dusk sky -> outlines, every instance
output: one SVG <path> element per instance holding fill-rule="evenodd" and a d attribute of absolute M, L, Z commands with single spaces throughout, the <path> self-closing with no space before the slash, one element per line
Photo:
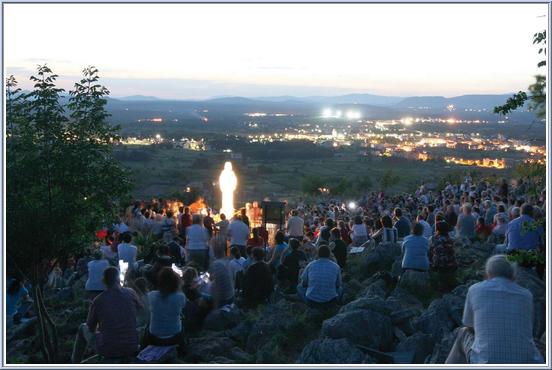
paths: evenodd
<path fill-rule="evenodd" d="M 297 96 L 360 93 L 403 96 L 420 95 L 437 95 L 452 96 L 476 93 L 510 93 L 527 87 L 539 71 L 536 65 L 540 59 L 532 39 L 533 34 L 547 27 L 547 4 L 291 4 L 139 4 L 4 4 L 4 56 L 7 73 L 15 75 L 23 88 L 30 88 L 29 78 L 37 64 L 47 63 L 59 76 L 62 87 L 71 88 L 84 66 L 93 65 L 99 68 L 103 83 L 111 90 L 112 96 L 143 95 L 182 99 L 199 99 L 222 95 L 257 96 L 293 95 Z"/>

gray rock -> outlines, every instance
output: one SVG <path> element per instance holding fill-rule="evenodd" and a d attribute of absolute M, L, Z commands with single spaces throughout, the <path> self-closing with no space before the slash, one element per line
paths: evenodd
<path fill-rule="evenodd" d="M 402 309 L 408 309 L 412 308 L 421 310 L 425 309 L 421 301 L 412 294 L 404 289 L 398 287 L 394 289 L 386 300 L 387 303 L 393 304 L 397 305 L 395 310 Z"/>
<path fill-rule="evenodd" d="M 395 260 L 395 261 L 392 265 L 391 269 L 391 273 L 395 278 L 399 278 L 399 277 L 402 273 L 402 258 L 399 258 Z"/>
<path fill-rule="evenodd" d="M 534 337 L 538 338 L 545 332 L 546 322 L 546 291 L 545 282 L 540 279 L 534 271 L 521 267 L 517 267 L 516 283 L 530 291 L 533 296 L 534 309 L 533 332 Z"/>
<path fill-rule="evenodd" d="M 421 311 L 417 309 L 413 308 L 409 308 L 405 309 L 401 309 L 397 311 L 392 312 L 390 316 L 393 324 L 396 325 L 415 317 L 419 315 Z"/>
<path fill-rule="evenodd" d="M 203 362 L 207 362 L 218 356 L 231 357 L 232 352 L 236 345 L 235 341 L 227 337 L 218 337 L 211 335 L 207 336 L 195 338 L 190 338 L 187 348 L 187 352 L 191 355 L 192 361 Z"/>
<path fill-rule="evenodd" d="M 289 302 L 285 300 L 281 300 L 274 304 L 267 305 L 262 312 L 260 317 L 253 325 L 248 336 L 246 343 L 246 351 L 252 353 L 257 351 L 273 337 L 277 332 L 286 330 L 290 328 L 295 324 L 297 315 L 304 313 L 306 307 L 303 303 L 293 302 Z"/>
<path fill-rule="evenodd" d="M 323 322 L 321 333 L 321 337 L 328 337 L 336 339 L 345 338 L 354 343 L 359 344 L 376 349 L 387 350 L 391 345 L 393 338 L 393 333 L 391 321 L 389 317 L 378 312 L 366 309 L 358 309 L 341 313 Z"/>
<path fill-rule="evenodd" d="M 367 363 L 364 362 L 366 355 L 353 344 L 346 339 L 337 339 L 323 338 L 312 341 L 306 345 L 295 363 L 312 364 L 356 364 Z"/>
<path fill-rule="evenodd" d="M 390 315 L 392 311 L 392 307 L 388 304 L 380 297 L 363 297 L 349 303 L 341 308 L 338 313 L 344 313 L 356 310 L 363 309 L 367 309 L 385 315 Z"/>
<path fill-rule="evenodd" d="M 234 327 L 239 323 L 241 319 L 240 311 L 236 306 L 232 310 L 226 311 L 219 309 L 211 311 L 207 316 L 204 321 L 203 327 L 205 330 L 216 331 L 228 330 Z"/>
<path fill-rule="evenodd" d="M 380 279 L 373 283 L 369 285 L 367 289 L 365 291 L 365 296 L 370 297 L 379 297 L 384 299 L 386 296 L 386 283 L 385 281 Z"/>
<path fill-rule="evenodd" d="M 404 289 L 417 296 L 427 296 L 431 293 L 430 290 L 429 273 L 418 271 L 408 270 L 401 274 L 398 286 L 403 289 Z"/>
<path fill-rule="evenodd" d="M 415 333 L 415 334 L 401 341 L 397 346 L 395 351 L 400 352 L 405 352 L 413 350 L 415 353 L 413 360 L 413 363 L 424 363 L 424 361 L 428 355 L 432 354 L 434 345 L 435 343 L 431 335 L 422 333 Z"/>
<path fill-rule="evenodd" d="M 460 328 L 456 328 L 455 330 L 448 333 L 443 336 L 439 342 L 437 342 L 433 349 L 432 355 L 428 359 L 427 357 L 426 363 L 435 364 L 444 364 L 456 339 L 457 333 Z"/>
<path fill-rule="evenodd" d="M 397 243 L 380 243 L 370 252 L 366 258 L 366 267 L 369 272 L 376 272 L 382 270 L 389 270 L 397 257 L 401 255 L 402 253 L 400 245 Z"/>
<path fill-rule="evenodd" d="M 453 330 L 457 325 L 453 319 L 452 320 L 449 314 L 449 305 L 445 299 L 437 299 L 432 302 L 426 311 L 425 311 L 417 318 L 413 321 L 413 325 L 416 330 L 431 335 L 436 341 L 440 341 L 443 336 Z"/>

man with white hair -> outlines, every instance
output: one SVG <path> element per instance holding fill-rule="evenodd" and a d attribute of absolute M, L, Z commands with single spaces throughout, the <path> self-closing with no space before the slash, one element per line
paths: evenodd
<path fill-rule="evenodd" d="M 530 291 L 514 283 L 515 273 L 514 268 L 508 261 L 504 255 L 496 255 L 489 258 L 486 264 L 486 280 L 471 286 L 468 291 L 466 298 L 463 316 L 463 326 L 458 332 L 456 340 L 446 361 L 449 364 L 481 363 L 504 364 L 543 363 L 543 359 L 536 347 L 533 340 L 533 297 Z"/>

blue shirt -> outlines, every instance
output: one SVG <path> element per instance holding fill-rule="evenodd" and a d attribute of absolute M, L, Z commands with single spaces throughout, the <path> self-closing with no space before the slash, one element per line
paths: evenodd
<path fill-rule="evenodd" d="M 475 336 L 469 359 L 471 363 L 516 364 L 543 363 L 543 360 L 533 341 L 533 316 L 534 312 L 533 297 L 529 290 L 525 289 L 508 279 L 499 277 L 473 284 L 469 289 L 465 302 L 463 317 L 463 325 L 474 328 Z"/>
<path fill-rule="evenodd" d="M 281 243 L 283 244 L 277 244 L 274 248 L 274 254 L 275 258 L 272 263 L 275 268 L 278 268 L 281 263 L 282 253 L 285 251 L 288 246 L 286 243 Z"/>
<path fill-rule="evenodd" d="M 458 217 L 458 222 L 457 229 L 458 235 L 464 237 L 471 238 L 475 237 L 475 231 L 476 221 L 475 217 L 471 214 L 467 215 L 461 214 Z"/>
<path fill-rule="evenodd" d="M 182 328 L 180 315 L 186 303 L 186 296 L 181 292 L 176 292 L 164 297 L 163 297 L 159 291 L 152 291 L 148 293 L 148 298 L 150 309 L 150 325 L 149 330 L 152 335 L 159 337 L 168 337 L 173 336 L 181 332 Z"/>
<path fill-rule="evenodd" d="M 302 282 L 307 282 L 306 298 L 312 301 L 322 303 L 330 301 L 338 297 L 338 289 L 341 285 L 341 271 L 339 266 L 334 262 L 327 258 L 320 258 L 317 260 L 313 261 L 307 265 L 301 277 Z"/>
<path fill-rule="evenodd" d="M 508 242 L 507 249 L 508 251 L 517 249 L 524 250 L 530 250 L 537 249 L 541 244 L 543 232 L 543 228 L 540 226 L 534 231 L 524 230 L 524 225 L 529 226 L 535 222 L 529 215 L 522 215 L 521 216 L 511 221 L 508 225 L 506 234 Z"/>
<path fill-rule="evenodd" d="M 405 216 L 401 216 L 396 222 L 394 225 L 398 232 L 398 237 L 401 238 L 408 236 L 410 232 L 411 227 L 411 223 L 410 222 Z"/>
<path fill-rule="evenodd" d="M 23 296 L 28 295 L 28 290 L 23 286 L 13 295 L 7 294 L 6 301 L 6 314 L 9 316 L 16 314 L 17 312 L 20 301 Z"/>
<path fill-rule="evenodd" d="M 403 253 L 402 268 L 408 268 L 424 270 L 429 270 L 429 260 L 428 256 L 429 250 L 429 246 L 428 239 L 422 236 L 412 235 L 408 235 L 404 240 L 402 246 Z"/>

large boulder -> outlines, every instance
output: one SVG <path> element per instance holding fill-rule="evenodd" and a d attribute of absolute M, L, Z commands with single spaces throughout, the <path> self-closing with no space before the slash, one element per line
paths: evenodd
<path fill-rule="evenodd" d="M 413 363 L 422 364 L 428 356 L 432 354 L 434 345 L 435 343 L 431 335 L 422 333 L 415 333 L 415 334 L 402 340 L 397 346 L 395 350 L 397 352 L 403 352 L 414 351 L 415 353 Z"/>
<path fill-rule="evenodd" d="M 276 303 L 268 305 L 262 310 L 259 318 L 252 326 L 246 342 L 246 350 L 251 353 L 255 352 L 272 339 L 275 333 L 289 330 L 295 325 L 297 316 L 303 314 L 307 308 L 303 303 L 295 302 L 290 302 L 285 300 L 281 300 Z"/>
<path fill-rule="evenodd" d="M 235 359 L 237 363 L 249 362 L 249 355 L 236 346 L 236 342 L 230 338 L 226 337 L 211 335 L 195 338 L 190 338 L 189 342 L 187 346 L 188 360 L 191 362 L 203 363 L 211 361 L 220 356 L 231 359 Z"/>
<path fill-rule="evenodd" d="M 339 339 L 323 338 L 312 341 L 306 345 L 295 363 L 304 364 L 362 364 L 365 357 L 363 352 L 359 350 L 356 346 L 344 338 Z"/>
<path fill-rule="evenodd" d="M 440 341 L 442 337 L 459 325 L 451 318 L 449 311 L 450 308 L 448 302 L 444 299 L 437 299 L 432 302 L 426 311 L 425 311 L 417 318 L 413 321 L 413 325 L 416 330 L 426 334 L 430 334 L 436 342 Z"/>
<path fill-rule="evenodd" d="M 545 282 L 539 278 L 534 271 L 526 268 L 518 267 L 516 277 L 516 283 L 530 291 L 533 296 L 534 309 L 533 328 L 533 333 L 535 338 L 540 338 L 545 331 L 546 323 L 546 289 Z"/>
<path fill-rule="evenodd" d="M 397 243 L 380 243 L 370 252 L 366 258 L 366 268 L 368 272 L 375 272 L 383 270 L 389 270 L 397 257 L 401 255 L 402 251 L 400 245 Z"/>
<path fill-rule="evenodd" d="M 367 309 L 387 316 L 390 315 L 393 310 L 392 306 L 386 303 L 382 298 L 378 297 L 363 297 L 349 303 L 341 308 L 338 313 L 339 314 L 362 309 Z"/>
<path fill-rule="evenodd" d="M 460 328 L 456 328 L 455 330 L 448 333 L 443 336 L 435 345 L 432 352 L 431 357 L 427 358 L 426 363 L 435 364 L 444 364 L 456 339 L 457 333 Z"/>
<path fill-rule="evenodd" d="M 406 270 L 408 271 L 403 272 L 400 278 L 398 286 L 403 289 L 404 289 L 417 296 L 424 297 L 431 295 L 431 289 L 428 272 L 415 271 L 411 270 Z"/>
<path fill-rule="evenodd" d="M 393 338 L 393 329 L 391 320 L 388 316 L 376 311 L 369 309 L 357 309 L 340 313 L 333 317 L 324 321 L 322 325 L 321 336 L 337 339 L 344 338 L 349 340 L 354 343 L 363 345 L 374 349 L 383 350 L 388 350 L 391 345 Z"/>
<path fill-rule="evenodd" d="M 204 321 L 203 327 L 205 330 L 216 331 L 228 330 L 236 326 L 240 322 L 241 318 L 240 310 L 235 306 L 228 310 L 226 309 L 217 309 L 210 312 L 207 316 Z"/>

